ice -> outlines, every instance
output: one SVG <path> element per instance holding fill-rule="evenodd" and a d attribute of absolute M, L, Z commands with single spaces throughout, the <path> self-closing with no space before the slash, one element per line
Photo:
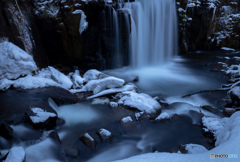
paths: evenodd
<path fill-rule="evenodd" d="M 37 67 L 33 59 L 33 57 L 21 49 L 17 46 L 10 42 L 5 42 L 7 41 L 0 43 L 0 79 L 5 79 L 3 78 L 10 79 L 17 79 L 18 77 L 30 74 L 34 71 L 37 70 Z"/>
<path fill-rule="evenodd" d="M 25 151 L 23 147 L 19 146 L 14 146 L 16 147 L 11 148 L 9 152 L 5 161 L 3 162 L 23 162 L 25 159 Z"/>
<path fill-rule="evenodd" d="M 56 117 L 56 114 L 54 113 L 47 112 L 40 108 L 34 108 L 30 109 L 37 115 L 33 116 L 30 116 L 30 120 L 31 119 L 33 123 L 38 123 L 45 122 L 48 118 L 52 117 Z"/>
<path fill-rule="evenodd" d="M 155 100 L 150 96 L 146 94 L 142 93 L 139 94 L 135 92 L 131 91 L 125 91 L 127 92 L 123 92 L 117 95 L 117 97 L 120 97 L 118 104 L 120 104 L 131 107 L 131 108 L 135 108 L 141 111 L 145 111 L 147 113 L 155 113 L 156 111 L 157 110 L 161 108 L 161 105 Z"/>

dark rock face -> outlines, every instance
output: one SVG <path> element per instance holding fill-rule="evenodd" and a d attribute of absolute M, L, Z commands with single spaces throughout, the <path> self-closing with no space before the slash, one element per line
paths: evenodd
<path fill-rule="evenodd" d="M 184 52 L 196 50 L 201 50 L 218 49 L 223 46 L 235 48 L 239 48 L 240 44 L 240 28 L 239 24 L 240 20 L 239 11 L 239 2 L 235 0 L 222 0 L 211 2 L 208 0 L 196 1 L 188 2 L 188 0 L 177 0 L 178 4 L 179 32 L 179 44 L 180 52 Z"/>
<path fill-rule="evenodd" d="M 80 139 L 83 143 L 85 145 L 90 148 L 95 150 L 97 145 L 97 141 L 90 135 L 87 133 L 86 133 L 80 137 Z"/>

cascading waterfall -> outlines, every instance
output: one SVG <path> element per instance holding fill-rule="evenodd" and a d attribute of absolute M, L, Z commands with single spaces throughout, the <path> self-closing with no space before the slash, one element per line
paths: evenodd
<path fill-rule="evenodd" d="M 123 4 L 121 10 L 129 11 L 131 22 L 131 38 L 130 42 L 131 64 L 135 67 L 140 67 L 152 65 L 158 65 L 168 60 L 175 54 L 177 54 L 177 21 L 176 4 L 175 0 L 137 0 L 134 2 L 127 2 Z"/>

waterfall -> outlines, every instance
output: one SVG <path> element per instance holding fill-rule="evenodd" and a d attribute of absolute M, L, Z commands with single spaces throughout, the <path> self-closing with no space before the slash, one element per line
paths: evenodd
<path fill-rule="evenodd" d="M 129 12 L 131 23 L 130 51 L 131 55 L 131 64 L 135 67 L 139 67 L 153 65 L 158 65 L 168 60 L 175 54 L 177 54 L 177 21 L 176 4 L 175 0 L 137 0 L 134 2 L 128 2 L 124 3 L 121 9 Z"/>

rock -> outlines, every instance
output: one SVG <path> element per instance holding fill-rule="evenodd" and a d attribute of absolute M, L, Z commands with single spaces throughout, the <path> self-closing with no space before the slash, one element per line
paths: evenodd
<path fill-rule="evenodd" d="M 117 108 L 118 107 L 118 103 L 116 102 L 110 102 L 109 105 L 110 108 Z"/>
<path fill-rule="evenodd" d="M 101 129 L 95 133 L 98 135 L 102 142 L 109 141 L 111 141 L 113 137 L 112 133 L 109 131 L 105 129 Z"/>
<path fill-rule="evenodd" d="M 201 108 L 206 110 L 215 114 L 223 117 L 224 116 L 223 113 L 216 108 L 214 108 L 208 105 L 203 105 L 205 106 L 201 106 Z"/>
<path fill-rule="evenodd" d="M 240 106 L 240 86 L 236 86 L 229 91 L 230 97 L 232 101 L 232 104 L 235 106 Z"/>
<path fill-rule="evenodd" d="M 224 114 L 228 116 L 230 116 L 236 112 L 237 111 L 233 108 L 225 108 L 223 111 Z"/>
<path fill-rule="evenodd" d="M 25 116 L 25 120 L 26 122 L 30 122 L 33 126 L 34 128 L 39 129 L 48 129 L 46 130 L 52 129 L 56 126 L 57 114 L 52 112 L 48 112 L 42 109 L 43 108 L 39 108 L 35 107 L 37 108 L 31 108 L 26 111 Z"/>
<path fill-rule="evenodd" d="M 24 148 L 20 146 L 21 147 L 17 146 L 19 147 L 12 147 L 8 153 L 7 152 L 7 156 L 5 160 L 3 161 L 8 162 L 24 162 L 25 160 L 26 153 L 25 152 Z"/>
<path fill-rule="evenodd" d="M 13 139 L 13 130 L 10 126 L 5 123 L 0 123 L 0 136 L 4 137 L 6 139 Z"/>
<path fill-rule="evenodd" d="M 83 143 L 85 145 L 90 148 L 95 150 L 96 148 L 97 142 L 92 136 L 87 133 L 86 133 L 80 137 L 80 139 Z"/>
<path fill-rule="evenodd" d="M 139 77 L 137 75 L 133 80 L 133 82 L 138 82 L 139 81 Z"/>

